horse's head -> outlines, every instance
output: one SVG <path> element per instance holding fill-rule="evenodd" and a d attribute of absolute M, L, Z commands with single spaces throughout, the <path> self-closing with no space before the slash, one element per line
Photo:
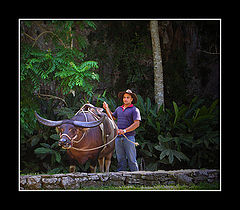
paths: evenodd
<path fill-rule="evenodd" d="M 103 121 L 105 117 L 106 116 L 102 116 L 98 121 L 85 122 L 71 119 L 56 121 L 45 119 L 41 117 L 35 112 L 35 115 L 37 119 L 41 124 L 52 127 L 58 127 L 56 128 L 60 135 L 59 146 L 61 146 L 65 149 L 69 149 L 73 146 L 73 142 L 82 138 L 87 129 L 99 126 Z"/>

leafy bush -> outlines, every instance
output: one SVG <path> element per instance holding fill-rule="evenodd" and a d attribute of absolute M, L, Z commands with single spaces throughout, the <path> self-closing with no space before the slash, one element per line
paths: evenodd
<path fill-rule="evenodd" d="M 43 51 L 37 48 L 32 47 L 27 45 L 22 45 L 22 52 L 25 58 L 21 65 L 21 82 L 22 82 L 28 79 L 32 80 L 33 88 L 35 91 L 39 90 L 41 82 L 49 82 L 55 79 L 59 82 L 58 90 L 62 89 L 63 94 L 67 94 L 70 90 L 78 86 L 81 87 L 83 92 L 87 92 L 89 95 L 92 94 L 93 85 L 88 81 L 93 80 L 99 80 L 99 75 L 89 70 L 98 68 L 97 61 L 83 61 L 83 53 L 82 53 L 76 49 L 66 48 L 59 46 L 53 50 Z"/>
<path fill-rule="evenodd" d="M 136 106 L 140 109 L 142 120 L 140 128 L 137 129 L 137 139 L 139 139 L 140 147 L 138 151 L 139 155 L 145 159 L 147 170 L 156 170 L 159 168 L 177 168 L 188 167 L 193 168 L 210 167 L 219 168 L 219 141 L 220 137 L 219 130 L 219 110 L 217 107 L 218 100 L 216 100 L 208 107 L 205 105 L 200 106 L 204 101 L 203 99 L 199 99 L 196 97 L 192 100 L 189 106 L 183 105 L 179 107 L 175 102 L 173 102 L 173 109 L 166 108 L 165 112 L 162 105 L 159 110 L 156 104 L 152 105 L 151 101 L 148 97 L 145 102 L 139 94 L 138 97 L 138 102 Z M 184 164 L 179 162 L 184 161 Z"/>
<path fill-rule="evenodd" d="M 20 70 L 20 75 L 21 89 L 20 100 L 21 146 L 21 170 L 33 169 L 32 165 L 28 165 L 29 158 L 36 163 L 40 160 L 40 165 L 44 168 L 36 167 L 36 170 L 50 170 L 58 165 L 62 162 L 61 154 L 62 154 L 51 137 L 53 131 L 49 128 L 43 127 L 37 123 L 34 113 L 36 111 L 46 118 L 51 119 L 56 119 L 56 117 L 61 117 L 57 110 L 61 110 L 62 105 L 58 101 L 54 99 L 59 98 L 63 101 L 67 100 L 67 94 L 71 91 L 75 90 L 74 94 L 86 94 L 88 97 L 93 95 L 94 81 L 99 81 L 99 75 L 93 71 L 99 67 L 97 61 L 86 61 L 85 56 L 82 49 L 86 48 L 87 44 L 83 36 L 75 36 L 73 28 L 75 24 L 79 24 L 81 29 L 88 27 L 96 28 L 95 24 L 91 21 L 47 21 L 49 25 L 49 29 L 39 34 L 36 34 L 36 38 L 33 43 L 21 41 Z M 41 94 L 40 88 L 51 86 L 54 82 L 53 100 L 44 100 L 40 98 Z M 31 37 L 26 29 L 33 26 L 36 22 L 28 21 L 21 21 L 21 34 Z M 40 37 L 44 40 L 45 46 L 37 45 Z M 44 161 L 51 156 L 51 165 Z M 71 43 L 74 38 L 74 47 Z"/>
<path fill-rule="evenodd" d="M 218 99 L 208 106 L 204 105 L 204 100 L 195 97 L 188 106 L 184 105 L 178 106 L 174 101 L 170 109 L 167 108 L 164 110 L 162 105 L 158 110 L 157 104 L 152 104 L 149 98 L 144 101 L 142 97 L 138 94 L 138 103 L 135 105 L 140 109 L 142 120 L 140 127 L 136 130 L 137 134 L 136 139 L 140 146 L 137 147 L 138 164 L 141 165 L 144 158 L 145 166 L 145 170 L 155 170 L 162 169 L 167 170 L 185 168 L 219 168 L 219 118 Z M 58 147 L 57 142 L 59 138 L 54 129 L 43 127 L 44 133 L 35 135 L 31 139 L 31 146 L 37 157 L 43 163 L 35 163 L 39 165 L 36 170 L 46 171 L 50 173 L 68 172 L 68 163 L 65 155 L 65 151 Z M 57 116 L 62 119 L 72 117 L 79 108 L 84 102 L 80 105 L 73 102 L 71 107 L 66 107 L 56 110 Z M 107 96 L 106 92 L 97 96 L 96 106 L 101 107 L 103 101 L 106 101 L 112 111 L 117 107 L 119 99 Z M 116 156 L 114 153 L 110 170 L 116 170 L 117 166 Z M 83 166 L 78 165 L 78 170 L 86 171 L 89 167 L 89 161 Z M 26 160 L 24 160 L 26 165 Z"/>

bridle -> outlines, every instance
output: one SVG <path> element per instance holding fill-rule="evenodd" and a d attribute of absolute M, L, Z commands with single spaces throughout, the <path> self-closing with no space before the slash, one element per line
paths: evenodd
<path fill-rule="evenodd" d="M 77 133 L 74 137 L 71 138 L 68 134 L 62 133 L 64 134 L 60 134 L 60 139 L 64 136 L 66 136 L 71 142 L 71 144 L 72 148 L 74 143 L 79 143 L 84 137 L 86 133 L 86 132 L 85 130 L 81 138 L 79 138 L 81 139 L 77 141 L 73 141 L 78 137 Z M 86 121 L 87 123 L 87 117 L 85 113 L 86 111 L 83 110 L 83 107 L 86 105 L 82 106 L 80 110 L 75 114 L 75 116 L 79 113 L 83 113 Z"/>
<path fill-rule="evenodd" d="M 76 141 L 73 141 L 78 137 L 77 133 L 74 137 L 71 138 L 68 134 L 64 134 L 66 133 L 60 135 L 60 139 L 64 136 L 66 136 L 71 142 L 71 143 L 73 147 L 73 143 L 79 143 L 84 137 L 86 132 L 85 130 L 80 140 Z"/>

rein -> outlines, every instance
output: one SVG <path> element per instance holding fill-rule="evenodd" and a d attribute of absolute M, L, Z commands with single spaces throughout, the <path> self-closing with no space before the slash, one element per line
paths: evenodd
<path fill-rule="evenodd" d="M 85 131 L 82 136 L 80 140 L 76 141 L 73 141 L 77 138 L 77 134 L 72 138 L 67 134 L 62 134 L 61 133 L 60 138 L 62 138 L 62 136 L 66 136 L 71 142 L 72 147 L 69 149 L 73 149 L 75 150 L 84 152 L 91 151 L 104 147 L 109 144 L 117 138 L 118 134 L 118 131 L 116 134 L 110 141 L 100 146 L 93 148 L 87 149 L 83 149 L 77 148 L 72 145 L 75 143 L 79 143 L 84 137 L 86 133 L 86 131 Z M 79 111 L 74 115 L 77 115 L 79 113 L 83 113 L 86 121 L 87 123 L 87 117 L 85 113 L 91 113 L 91 114 L 96 120 L 98 119 L 95 113 L 93 113 L 88 107 L 88 111 L 84 111 L 83 108 L 86 105 L 83 105 Z M 112 124 L 114 128 L 114 130 L 118 130 L 118 128 L 114 120 L 113 119 L 110 111 L 109 108 L 105 110 L 106 111 L 110 117 L 109 119 Z M 140 145 L 136 142 L 132 142 L 134 141 L 129 140 L 125 134 L 121 134 L 125 137 L 125 139 L 132 143 L 136 146 Z"/>

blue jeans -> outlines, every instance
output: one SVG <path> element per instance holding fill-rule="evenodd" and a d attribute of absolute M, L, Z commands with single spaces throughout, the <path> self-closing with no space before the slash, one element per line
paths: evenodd
<path fill-rule="evenodd" d="M 136 150 L 135 145 L 130 142 L 123 136 L 118 136 L 115 140 L 115 144 L 116 154 L 118 162 L 118 167 L 117 171 L 126 171 L 127 169 L 127 159 L 128 161 L 128 165 L 130 169 L 130 171 L 138 171 L 138 165 L 136 159 Z M 129 136 L 128 139 L 134 142 L 135 142 L 135 137 L 133 136 Z"/>

